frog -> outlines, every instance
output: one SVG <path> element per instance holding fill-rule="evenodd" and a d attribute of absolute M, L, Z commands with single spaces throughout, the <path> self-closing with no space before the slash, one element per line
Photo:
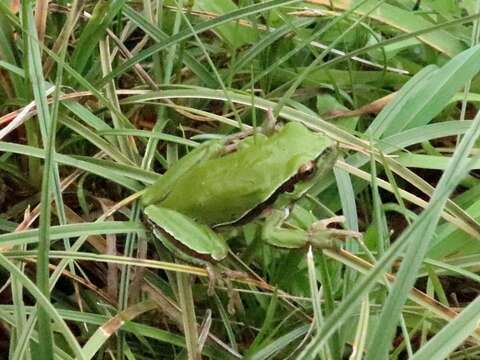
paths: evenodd
<path fill-rule="evenodd" d="M 205 142 L 173 164 L 157 181 L 145 189 L 141 199 L 146 219 L 156 238 L 178 258 L 188 262 L 202 264 L 221 261 L 227 257 L 229 248 L 221 229 L 240 226 L 261 217 L 265 218 L 261 239 L 270 245 L 288 249 L 299 248 L 313 243 L 320 247 L 334 247 L 338 238 L 330 237 L 326 227 L 316 224 L 307 230 L 288 228 L 281 226 L 289 216 L 291 206 L 305 194 L 315 183 L 332 169 L 337 158 L 338 144 L 327 136 L 310 130 L 300 122 L 290 122 L 267 134 L 259 131 L 249 136 L 235 136 L 228 140 L 220 139 Z"/>

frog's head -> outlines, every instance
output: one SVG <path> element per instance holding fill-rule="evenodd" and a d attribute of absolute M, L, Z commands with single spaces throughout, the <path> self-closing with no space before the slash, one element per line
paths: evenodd
<path fill-rule="evenodd" d="M 333 167 L 338 157 L 338 146 L 332 142 L 320 152 L 315 159 L 309 160 L 301 154 L 303 160 L 300 166 L 298 166 L 297 171 L 293 176 L 284 182 L 278 191 L 280 195 L 285 192 L 287 197 L 292 200 L 299 199 L 324 177 L 326 176 Z"/>

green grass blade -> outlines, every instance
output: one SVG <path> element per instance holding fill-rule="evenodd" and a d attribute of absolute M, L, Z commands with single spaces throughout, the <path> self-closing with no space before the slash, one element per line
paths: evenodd
<path fill-rule="evenodd" d="M 72 237 L 78 237 L 84 235 L 117 234 L 136 232 L 144 232 L 144 227 L 137 223 L 114 221 L 113 222 L 105 221 L 106 222 L 95 223 L 86 223 L 52 226 L 50 230 L 50 236 L 51 240 L 55 240 Z M 5 234 L 0 234 L 0 246 L 5 247 L 9 246 L 34 243 L 38 243 L 39 229 L 33 229 L 24 231 Z"/>
<path fill-rule="evenodd" d="M 471 334 L 478 325 L 480 318 L 480 298 L 476 298 L 473 302 L 468 305 L 461 313 L 423 346 L 420 350 L 416 352 L 412 358 L 412 360 L 421 360 L 440 359 L 447 358 L 454 349 L 461 345 L 464 340 Z"/>
<path fill-rule="evenodd" d="M 58 326 L 58 330 L 63 336 L 72 350 L 79 360 L 84 360 L 84 358 L 79 344 L 68 326 L 51 303 L 48 298 L 45 297 L 40 289 L 36 287 L 34 283 L 22 272 L 6 258 L 0 253 L 0 266 L 4 268 L 19 280 L 25 288 L 26 288 L 39 304 L 39 308 L 43 309 L 46 313 L 48 319 L 52 319 L 54 323 Z M 53 358 L 53 346 L 47 356 Z M 41 336 L 38 340 L 41 341 Z"/>
<path fill-rule="evenodd" d="M 41 199 L 38 256 L 38 260 L 36 272 L 36 282 L 39 289 L 48 301 L 50 298 L 50 290 L 48 285 L 49 271 L 50 230 L 51 212 L 51 186 L 54 151 L 55 132 L 56 128 L 52 121 L 48 107 L 47 100 L 47 96 L 45 92 L 40 50 L 37 43 L 38 39 L 31 7 L 24 7 L 29 13 L 25 15 L 28 19 L 28 48 L 29 74 L 35 100 L 37 107 L 37 114 L 39 121 L 45 148 L 45 158 L 43 176 L 41 188 Z M 39 359 L 53 359 L 53 334 L 51 328 L 49 313 L 40 305 L 38 311 L 39 354 Z"/>
<path fill-rule="evenodd" d="M 251 15 L 277 8 L 283 6 L 289 5 L 300 2 L 299 0 L 273 0 L 244 7 L 236 11 L 223 15 L 211 20 L 205 21 L 193 27 L 196 35 L 205 31 L 235 20 Z M 139 53 L 116 68 L 108 75 L 101 80 L 100 85 L 104 84 L 127 70 L 134 65 L 160 51 L 172 45 L 188 38 L 194 35 L 190 29 L 187 29 L 169 38 L 163 42 L 158 43 Z"/>
<path fill-rule="evenodd" d="M 397 323 L 401 309 L 407 297 L 408 290 L 413 286 L 418 271 L 428 248 L 429 242 L 434 233 L 443 206 L 451 193 L 469 170 L 470 162 L 468 155 L 480 134 L 480 115 L 479 113 L 456 150 L 447 170 L 442 175 L 433 195 L 428 208 L 424 210 L 421 217 L 426 219 L 425 225 L 417 227 L 417 231 L 410 237 L 407 251 L 401 266 L 395 283 L 383 308 L 379 323 L 373 337 L 373 341 L 367 354 L 367 360 L 382 358 L 387 356 Z"/>

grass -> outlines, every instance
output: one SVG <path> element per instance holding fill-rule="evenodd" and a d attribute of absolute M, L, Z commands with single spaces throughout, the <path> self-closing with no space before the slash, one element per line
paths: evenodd
<path fill-rule="evenodd" d="M 479 357 L 480 330 L 479 291 L 480 223 L 478 140 L 480 133 L 479 31 L 480 1 L 473 1 L 415 1 L 245 0 L 39 1 L 0 1 L 0 323 L 0 357 L 15 359 L 345 359 L 473 359 Z M 303 228 L 314 221 L 343 214 L 343 229 L 363 236 L 348 238 L 341 249 L 279 249 L 260 241 L 261 218 L 244 225 L 229 242 L 231 252 L 223 264 L 223 279 L 210 292 L 206 267 L 182 262 L 149 235 L 139 198 L 142 190 L 200 143 L 260 126 L 272 113 L 278 122 L 297 121 L 339 143 L 340 155 L 333 169 L 298 202 L 289 223 Z"/>

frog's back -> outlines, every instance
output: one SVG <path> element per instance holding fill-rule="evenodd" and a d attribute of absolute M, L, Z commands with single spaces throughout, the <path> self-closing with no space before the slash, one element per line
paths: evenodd
<path fill-rule="evenodd" d="M 174 209 L 205 223 L 210 224 L 228 223 L 239 219 L 247 212 L 268 199 L 274 191 L 290 178 L 296 174 L 300 166 L 315 158 L 331 145 L 330 141 L 311 132 L 299 123 L 288 123 L 283 129 L 266 140 L 258 143 L 252 142 L 250 146 L 219 158 L 211 159 L 195 167 L 179 180 L 166 199 L 162 202 L 162 206 Z"/>

